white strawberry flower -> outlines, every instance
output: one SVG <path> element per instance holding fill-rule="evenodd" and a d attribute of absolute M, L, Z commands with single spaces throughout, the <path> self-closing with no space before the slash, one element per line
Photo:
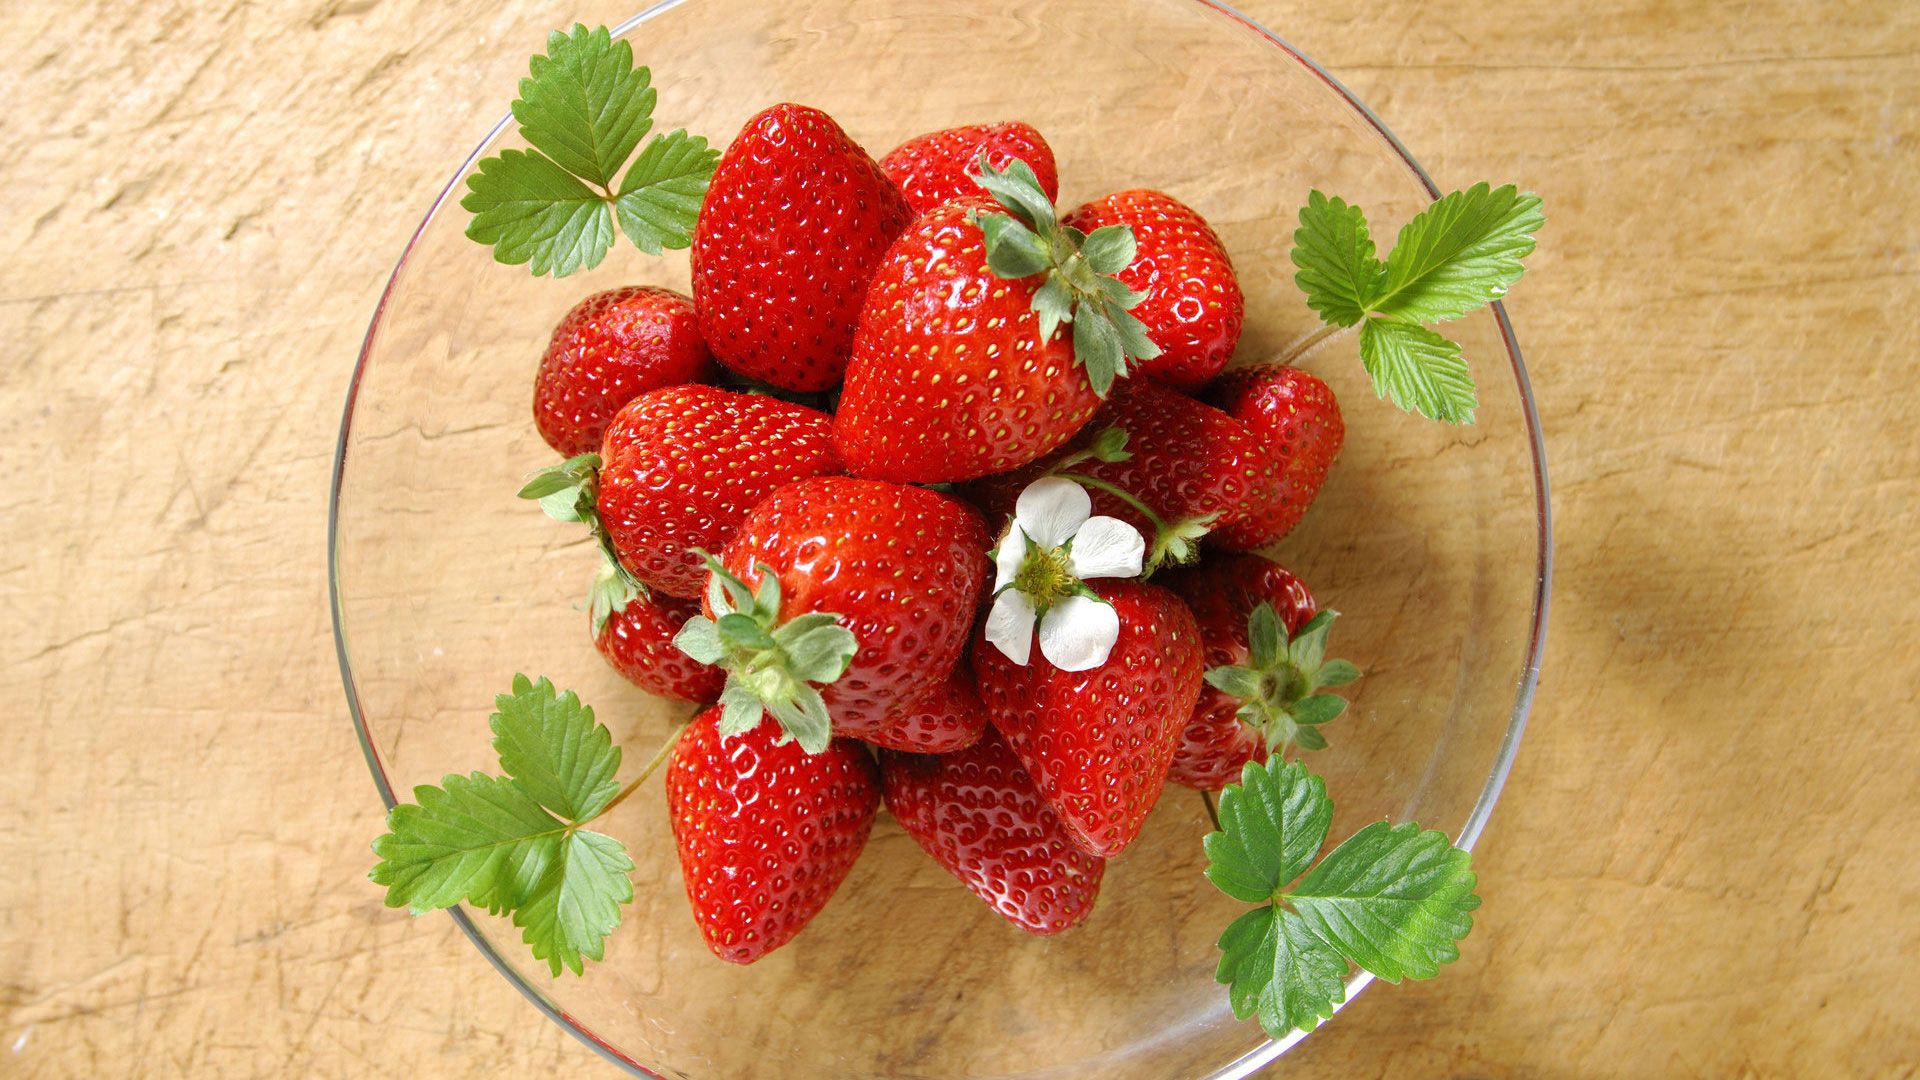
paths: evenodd
<path fill-rule="evenodd" d="M 1017 665 L 1028 665 L 1037 622 L 1042 655 L 1051 665 L 1065 671 L 1089 670 L 1105 662 L 1118 636 L 1119 622 L 1113 607 L 1084 584 L 1087 579 L 1139 576 L 1146 547 L 1141 532 L 1118 518 L 1091 515 L 1091 499 L 1081 484 L 1055 475 L 1032 482 L 1018 497 L 1014 518 L 994 553 L 997 572 L 985 633 L 988 641 Z"/>

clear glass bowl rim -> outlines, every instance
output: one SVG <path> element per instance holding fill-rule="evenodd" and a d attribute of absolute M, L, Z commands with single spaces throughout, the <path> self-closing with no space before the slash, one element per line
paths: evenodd
<path fill-rule="evenodd" d="M 1533 468 L 1537 530 L 1536 578 L 1526 660 L 1497 758 L 1455 842 L 1470 850 L 1486 826 L 1517 754 L 1538 682 L 1548 616 L 1553 561 L 1552 522 L 1544 440 L 1528 373 L 1504 303 L 1491 304 L 1520 398 Z M 361 380 L 392 291 L 422 235 L 485 150 L 513 121 L 510 113 L 497 122 L 453 174 L 410 237 L 381 294 L 354 367 L 345 398 L 328 497 L 327 540 L 329 605 L 337 660 L 355 732 L 384 806 L 390 810 L 397 801 L 372 740 L 356 688 L 343 626 L 338 559 L 339 508 L 351 426 Z M 1222 0 L 1187 0 L 1232 19 L 1307 69 L 1337 94 L 1382 138 L 1435 200 L 1442 193 L 1429 174 L 1385 123 L 1338 79 L 1310 57 L 1257 20 Z M 636 1077 L 663 1080 L 573 1018 L 511 966 L 480 933 L 464 907 L 454 907 L 449 914 L 480 953 L 538 1009 L 608 1061 Z M 1244 1080 L 1310 1034 L 1296 1031 L 1281 1039 L 1269 1041 L 1213 1071 L 1203 1080 Z M 616 38 L 689 0 L 660 0 L 611 29 Z M 1347 981 L 1343 1009 L 1374 979 L 1361 971 Z"/>

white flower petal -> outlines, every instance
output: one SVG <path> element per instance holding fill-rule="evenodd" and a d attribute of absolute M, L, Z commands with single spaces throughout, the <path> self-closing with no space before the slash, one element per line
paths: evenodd
<path fill-rule="evenodd" d="M 991 591 L 997 593 L 1011 583 L 1022 565 L 1031 547 L 1030 543 L 1018 524 L 1009 524 L 1008 532 L 999 542 L 995 559 L 996 577 Z"/>
<path fill-rule="evenodd" d="M 1056 548 L 1064 544 L 1087 519 L 1091 511 L 1091 500 L 1085 489 L 1075 482 L 1059 477 L 1044 477 L 1027 486 L 1017 498 L 1015 518 L 1019 526 L 1024 529 L 1034 545 L 1044 549 Z"/>
<path fill-rule="evenodd" d="M 1068 561 L 1068 571 L 1081 580 L 1105 577 L 1131 578 L 1139 576 L 1143 565 L 1145 546 L 1144 538 L 1138 530 L 1122 520 L 1106 516 L 1096 516 L 1087 520 L 1075 534 Z"/>
<path fill-rule="evenodd" d="M 1016 664 L 1026 667 L 1030 660 L 1035 620 L 1035 610 L 1031 601 L 1026 595 L 1016 590 L 1007 590 L 996 597 L 991 606 L 985 626 L 985 635 L 990 643 Z"/>
<path fill-rule="evenodd" d="M 1105 663 L 1117 639 L 1119 628 L 1118 614 L 1111 604 L 1083 596 L 1069 596 L 1055 603 L 1040 622 L 1041 654 L 1055 667 L 1064 671 L 1085 671 Z"/>

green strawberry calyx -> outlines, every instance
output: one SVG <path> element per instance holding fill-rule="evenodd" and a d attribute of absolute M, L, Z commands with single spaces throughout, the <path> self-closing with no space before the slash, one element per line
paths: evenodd
<path fill-rule="evenodd" d="M 1075 361 L 1081 365 L 1094 392 L 1104 399 L 1117 379 L 1127 376 L 1129 361 L 1144 361 L 1162 353 L 1148 337 L 1144 325 L 1129 312 L 1148 296 L 1125 285 L 1116 276 L 1135 260 L 1137 241 L 1129 225 L 1111 225 L 1086 233 L 1060 222 L 1055 208 L 1029 164 L 1015 158 L 1004 171 L 993 168 L 983 151 L 974 178 L 1007 212 L 973 214 L 969 218 L 983 232 L 989 270 L 1002 279 L 1019 280 L 1044 276 L 1034 290 L 1031 306 L 1039 318 L 1041 344 L 1052 341 L 1061 324 L 1072 324 Z"/>
<path fill-rule="evenodd" d="M 684 625 L 673 641 L 680 650 L 698 662 L 720 666 L 728 674 L 719 702 L 722 712 L 717 731 L 724 738 L 745 734 L 771 713 L 783 731 L 780 742 L 797 741 L 808 754 L 825 752 L 831 741 L 831 721 L 819 688 L 841 678 L 858 650 L 858 640 L 835 613 L 814 611 L 781 621 L 781 587 L 776 572 L 764 563 L 756 565 L 761 581 L 751 588 L 709 553 L 694 549 L 705 561 L 710 572 L 706 599 L 714 617 L 695 616 Z"/>
<path fill-rule="evenodd" d="M 588 526 L 602 557 L 588 592 L 587 603 L 594 635 L 598 636 L 613 613 L 624 611 L 627 604 L 647 593 L 643 584 L 621 563 L 597 511 L 597 487 L 601 457 L 591 451 L 534 472 L 517 494 L 521 498 L 538 501 L 546 514 L 557 521 L 582 523 Z"/>
<path fill-rule="evenodd" d="M 1262 602 L 1249 615 L 1249 662 L 1245 665 L 1223 665 L 1206 671 L 1205 682 L 1241 703 L 1235 715 L 1263 735 L 1270 753 L 1292 744 L 1306 750 L 1324 749 L 1328 744 L 1317 728 L 1341 715 L 1349 704 L 1344 698 L 1321 690 L 1350 683 L 1361 675 L 1357 667 L 1346 660 L 1325 658 L 1327 633 L 1338 612 L 1322 610 L 1289 639 L 1271 603 Z"/>

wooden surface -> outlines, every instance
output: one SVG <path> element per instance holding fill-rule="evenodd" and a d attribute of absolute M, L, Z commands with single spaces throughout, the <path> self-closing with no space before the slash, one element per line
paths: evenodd
<path fill-rule="evenodd" d="M 1274 1072 L 1306 1076 L 1913 1075 L 1920 1057 L 1920 873 L 1912 827 L 1920 762 L 1920 315 L 1920 8 L 1903 0 L 1739 3 L 1408 0 L 1359 5 L 1252 0 L 1246 6 L 1343 76 L 1447 184 L 1509 177 L 1546 195 L 1552 226 L 1513 307 L 1547 428 L 1560 544 L 1548 658 L 1527 742 L 1479 854 L 1486 903 L 1461 964 L 1434 983 L 1376 988 Z M 0 8 L 8 154 L 1 159 L 0 380 L 0 649 L 9 703 L 0 784 L 0 1076 L 613 1075 L 493 974 L 443 917 L 414 922 L 386 913 L 362 877 L 380 814 L 345 718 L 324 608 L 324 498 L 339 400 L 377 291 L 431 191 L 500 112 L 532 41 L 573 14 L 615 21 L 610 5 L 353 0 L 145 6 L 13 0 Z"/>

